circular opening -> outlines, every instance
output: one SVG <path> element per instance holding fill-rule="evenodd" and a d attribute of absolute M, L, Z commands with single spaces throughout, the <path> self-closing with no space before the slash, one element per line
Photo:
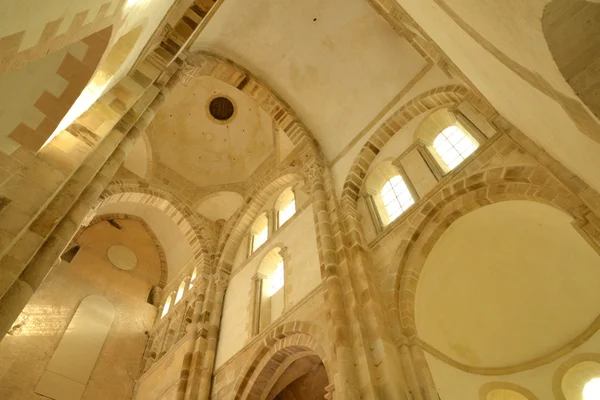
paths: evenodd
<path fill-rule="evenodd" d="M 210 102 L 209 107 L 209 111 L 212 116 L 216 119 L 222 121 L 228 120 L 234 113 L 234 107 L 232 102 L 228 99 L 224 97 L 216 97 Z"/>
<path fill-rule="evenodd" d="M 591 380 L 584 386 L 583 393 L 583 399 L 586 400 L 593 400 L 600 399 L 600 378 L 595 378 Z"/>

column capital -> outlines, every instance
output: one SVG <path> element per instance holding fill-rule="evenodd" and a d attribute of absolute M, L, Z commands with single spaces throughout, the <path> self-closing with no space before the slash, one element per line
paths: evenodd
<path fill-rule="evenodd" d="M 228 285 L 229 279 L 229 275 L 225 276 L 225 272 L 219 271 L 213 276 L 213 281 L 215 285 L 217 291 L 225 291 Z"/>

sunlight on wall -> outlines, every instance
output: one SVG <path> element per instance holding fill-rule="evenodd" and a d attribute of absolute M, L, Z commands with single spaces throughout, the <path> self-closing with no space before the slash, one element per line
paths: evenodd
<path fill-rule="evenodd" d="M 193 287 L 193 283 L 197 276 L 197 268 L 194 268 L 194 269 L 191 276 L 189 285 L 189 289 L 191 289 Z"/>
<path fill-rule="evenodd" d="M 171 302 L 171 296 L 170 296 L 166 299 L 165 303 L 161 316 L 162 319 L 169 311 Z"/>
<path fill-rule="evenodd" d="M 264 226 L 264 228 L 253 236 L 253 251 L 255 251 L 263 244 L 267 241 L 268 237 L 268 226 Z"/>
<path fill-rule="evenodd" d="M 296 210 L 295 204 L 295 200 L 293 199 L 286 207 L 280 210 L 279 211 L 279 225 L 280 227 L 286 222 L 295 214 Z"/>
<path fill-rule="evenodd" d="M 180 283 L 175 299 L 175 304 L 176 304 L 180 301 L 183 296 L 185 289 L 185 280 Z"/>
<path fill-rule="evenodd" d="M 271 296 L 278 292 L 282 288 L 284 284 L 284 264 L 283 260 L 281 260 L 269 278 L 269 296 Z"/>

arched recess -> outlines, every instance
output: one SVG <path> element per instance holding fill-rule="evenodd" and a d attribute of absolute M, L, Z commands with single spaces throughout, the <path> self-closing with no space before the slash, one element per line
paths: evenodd
<path fill-rule="evenodd" d="M 600 3 L 583 0 L 553 0 L 546 5 L 542 19 L 542 27 L 547 44 L 557 66 L 564 78 L 583 103 L 588 107 L 596 117 L 600 119 L 600 61 Z"/>
<path fill-rule="evenodd" d="M 411 228 L 404 236 L 391 264 L 399 267 L 387 281 L 395 280 L 395 284 L 390 284 L 384 289 L 395 298 L 396 306 L 387 307 L 392 319 L 402 324 L 397 328 L 428 351 L 452 366 L 473 373 L 487 375 L 500 375 L 530 369 L 544 364 L 565 354 L 575 346 L 589 338 L 599 324 L 597 320 L 586 330 L 561 349 L 517 365 L 510 365 L 499 367 L 477 367 L 466 365 L 451 359 L 420 340 L 417 335 L 417 326 L 415 320 L 415 295 L 422 269 L 430 253 L 443 233 L 460 217 L 487 205 L 513 200 L 526 200 L 547 205 L 564 212 L 576 222 L 590 212 L 579 199 L 556 182 L 542 167 L 529 166 L 497 168 L 478 173 L 456 183 L 446 191 L 441 191 L 422 207 L 421 212 L 414 215 Z"/>
<path fill-rule="evenodd" d="M 521 386 L 507 382 L 490 382 L 483 385 L 480 389 L 480 393 L 479 400 L 538 400 L 538 398 L 529 390 Z"/>
<path fill-rule="evenodd" d="M 335 373 L 332 369 L 332 363 L 328 355 L 320 344 L 323 340 L 320 328 L 307 322 L 293 321 L 276 327 L 268 336 L 263 339 L 261 344 L 251 356 L 247 365 L 242 369 L 242 373 L 236 381 L 233 391 L 235 400 L 260 399 L 266 397 L 275 382 L 274 378 L 278 378 L 291 363 L 302 357 L 317 356 L 323 363 L 328 376 L 329 382 L 333 382 L 333 377 Z"/>
<path fill-rule="evenodd" d="M 358 215 L 358 200 L 369 168 L 377 155 L 387 142 L 409 122 L 416 117 L 424 113 L 443 107 L 450 107 L 461 102 L 468 94 L 468 89 L 460 85 L 449 85 L 434 89 L 415 97 L 395 112 L 375 131 L 356 157 L 344 183 L 341 198 L 342 208 L 350 215 Z"/>
<path fill-rule="evenodd" d="M 228 273 L 232 272 L 231 271 L 236 253 L 243 239 L 248 233 L 250 227 L 254 222 L 262 207 L 268 200 L 273 195 L 284 188 L 304 179 L 298 167 L 290 167 L 277 171 L 262 179 L 252 192 L 247 198 L 246 203 L 224 227 L 217 246 L 217 252 L 220 256 L 216 269 L 221 269 Z"/>
<path fill-rule="evenodd" d="M 141 23 L 124 34 L 117 39 L 99 65 L 94 75 L 65 115 L 54 132 L 54 135 L 65 129 L 82 114 L 104 93 L 114 86 L 123 74 L 120 70 L 123 64 L 133 50 L 144 28 L 144 24 Z"/>
<path fill-rule="evenodd" d="M 0 122 L 0 145 L 5 153 L 11 153 L 21 146 L 33 151 L 39 150 L 50 137 L 88 83 L 95 71 L 108 45 L 112 31 L 112 25 L 108 27 L 26 65 L 24 68 L 10 71 L 0 77 L 0 90 L 3 94 L 0 100 L 0 108 L 3 112 Z"/>
<path fill-rule="evenodd" d="M 214 255 L 214 231 L 210 222 L 197 215 L 174 196 L 163 190 L 151 187 L 146 183 L 135 181 L 118 181 L 111 184 L 103 193 L 95 209 L 95 214 L 110 213 L 121 213 L 119 205 L 129 204 L 153 209 L 158 211 L 174 225 L 191 249 L 191 253 L 196 260 L 200 260 L 204 267 L 203 273 L 209 272 Z M 127 213 L 134 214 L 138 211 L 133 207 L 127 207 Z M 179 269 L 184 266 L 171 266 Z"/>
<path fill-rule="evenodd" d="M 159 288 L 164 288 L 168 281 L 168 267 L 165 252 L 162 245 L 153 230 L 148 225 L 145 220 L 137 216 L 125 214 L 104 214 L 95 216 L 89 224 L 80 228 L 72 240 L 68 248 L 63 252 L 65 253 L 78 244 L 77 240 L 83 233 L 87 229 L 97 224 L 105 221 L 109 221 L 117 219 L 125 219 L 135 221 L 141 224 L 150 236 L 156 248 L 160 260 L 161 276 L 160 274 Z"/>
<path fill-rule="evenodd" d="M 208 195 L 199 200 L 195 208 L 198 213 L 211 220 L 214 221 L 221 219 L 226 221 L 243 205 L 244 201 L 243 196 L 237 192 L 229 191 L 219 191 Z"/>
<path fill-rule="evenodd" d="M 591 379 L 600 379 L 600 354 L 594 353 L 582 353 L 574 356 L 562 363 L 555 372 L 552 379 L 552 389 L 556 400 L 579 400 L 585 386 Z"/>

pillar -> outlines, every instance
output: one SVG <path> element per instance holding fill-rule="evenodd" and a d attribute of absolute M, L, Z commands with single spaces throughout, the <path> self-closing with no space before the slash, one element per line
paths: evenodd
<path fill-rule="evenodd" d="M 326 304 L 330 308 L 328 322 L 332 344 L 335 356 L 334 362 L 338 365 L 336 374 L 333 379 L 338 399 L 361 399 L 350 336 L 350 329 L 344 303 L 342 282 L 338 273 L 338 262 L 336 258 L 336 252 L 334 239 L 332 235 L 329 211 L 327 205 L 327 197 L 323 175 L 325 170 L 319 160 L 313 159 L 311 163 L 306 165 L 303 171 L 313 199 L 313 214 L 319 246 L 319 254 L 322 278 L 324 282 Z"/>
<path fill-rule="evenodd" d="M 137 119 L 131 109 L 119 122 L 93 153 L 88 156 L 84 162 L 64 185 L 62 190 L 79 193 L 78 187 L 85 186 L 79 196 L 66 212 L 64 216 L 52 231 L 44 243 L 34 255 L 16 280 L 0 300 L 0 340 L 2 339 L 42 282 L 50 271 L 54 262 L 69 244 L 82 223 L 129 153 L 143 130 L 147 127 L 154 117 L 156 111 L 164 101 L 166 93 L 177 83 L 180 75 L 176 72 L 161 91 L 157 95 L 147 109 Z M 96 173 L 94 166 L 102 157 L 98 152 L 106 152 L 114 142 L 119 143 Z M 127 129 L 131 122 L 135 123 L 131 129 Z"/>

